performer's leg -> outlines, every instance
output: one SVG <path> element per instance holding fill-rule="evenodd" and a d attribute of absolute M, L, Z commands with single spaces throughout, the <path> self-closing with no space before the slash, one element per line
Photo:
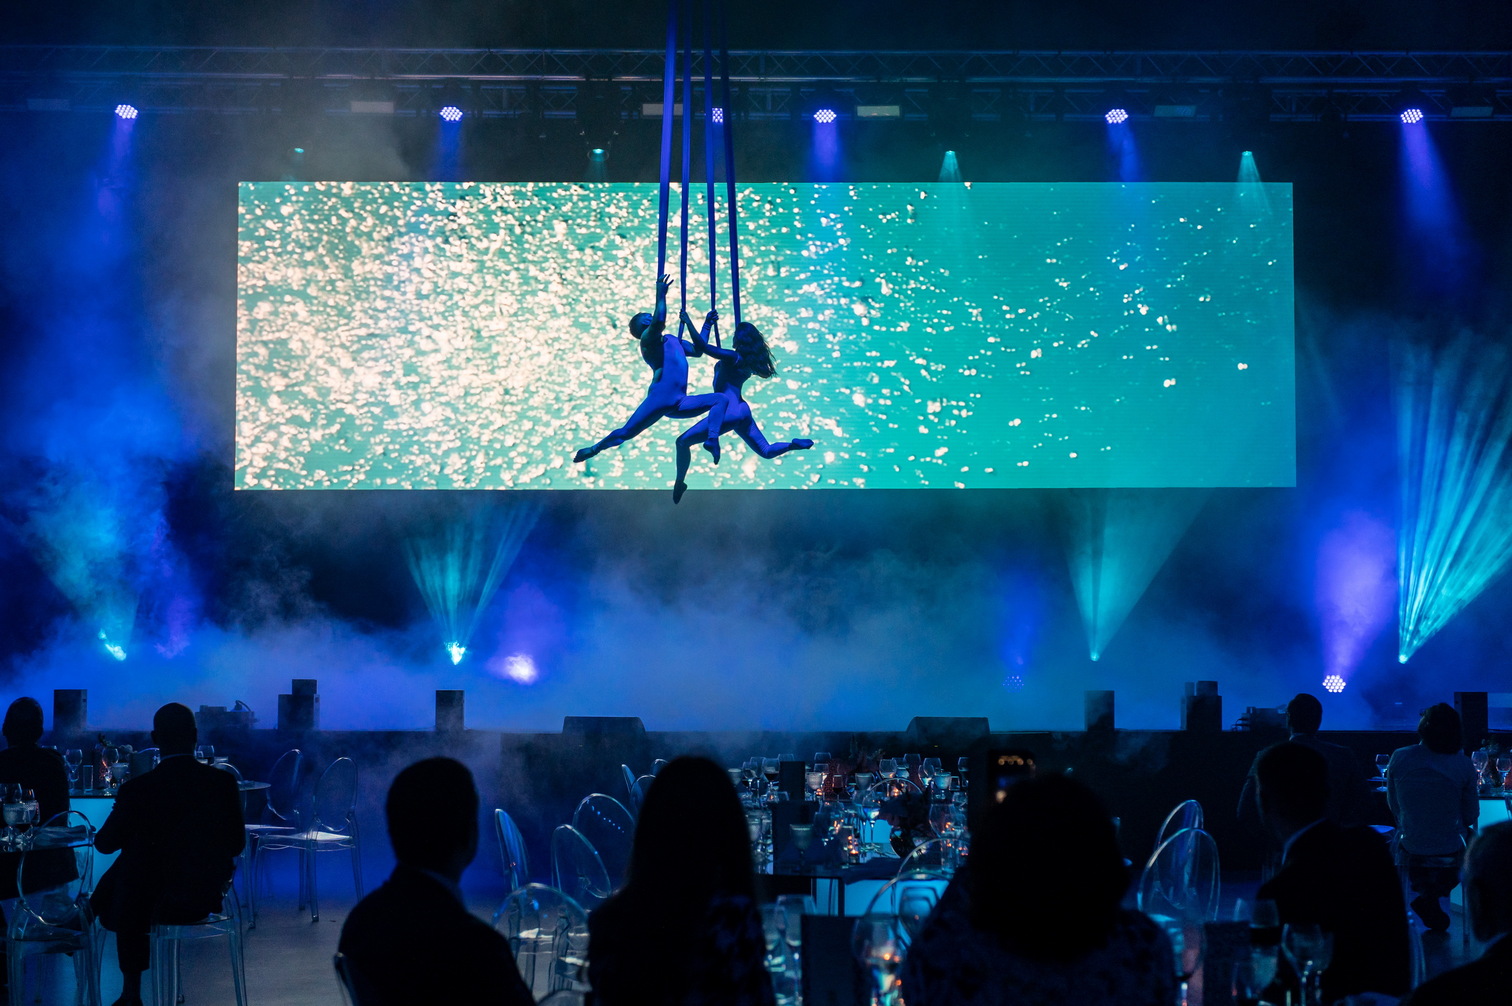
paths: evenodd
<path fill-rule="evenodd" d="M 705 394 L 683 398 L 674 414 L 680 417 L 685 414 L 691 416 L 707 412 L 707 432 L 703 446 L 711 455 L 716 466 L 720 459 L 719 435 L 723 430 L 729 400 L 724 394 Z"/>
<path fill-rule="evenodd" d="M 792 450 L 808 450 L 814 445 L 812 440 L 799 438 L 786 442 L 768 443 L 753 418 L 747 418 L 733 427 L 736 433 L 754 450 L 764 459 L 771 459 Z"/>
<path fill-rule="evenodd" d="M 685 477 L 691 462 L 691 445 L 706 438 L 708 430 L 712 428 L 707 417 L 692 427 L 680 434 L 676 441 L 676 475 L 673 492 L 674 503 L 678 503 L 687 489 Z"/>
<path fill-rule="evenodd" d="M 676 402 L 668 402 L 660 396 L 649 395 L 640 404 L 629 419 L 620 427 L 612 431 L 598 442 L 590 447 L 580 449 L 574 457 L 574 463 L 581 463 L 591 458 L 603 450 L 620 446 L 624 442 L 642 433 L 675 406 Z"/>

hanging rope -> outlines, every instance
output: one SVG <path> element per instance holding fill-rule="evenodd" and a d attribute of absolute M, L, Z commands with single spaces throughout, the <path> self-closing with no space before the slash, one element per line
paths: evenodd
<path fill-rule="evenodd" d="M 680 282 L 682 312 L 687 311 L 690 183 L 692 128 L 692 78 L 691 74 L 692 52 L 692 33 L 691 0 L 682 0 L 684 19 L 687 26 L 684 32 L 684 56 L 682 102 L 682 163 L 680 197 L 681 209 L 681 259 Z"/>
<path fill-rule="evenodd" d="M 726 180 L 732 316 L 737 327 L 741 323 L 736 186 L 733 138 L 733 122 L 734 118 L 729 79 L 729 55 L 727 26 L 727 10 L 722 4 L 720 9 L 722 106 L 724 111 L 723 134 L 724 163 Z"/>
<path fill-rule="evenodd" d="M 675 0 L 669 7 L 663 94 L 658 227 L 658 262 L 656 274 L 657 280 L 666 273 L 666 261 L 673 122 L 676 70 L 678 22 L 678 10 Z"/>
<path fill-rule="evenodd" d="M 704 12 L 704 49 L 703 53 L 705 132 L 704 152 L 705 158 L 705 178 L 708 238 L 709 302 L 711 311 L 717 310 L 717 273 L 718 265 L 717 242 L 717 207 L 715 181 L 715 136 L 718 129 L 714 114 L 712 31 L 712 0 L 707 0 Z M 712 330 L 715 346 L 721 345 L 717 321 Z M 729 112 L 722 110 L 722 114 L 727 117 Z"/>

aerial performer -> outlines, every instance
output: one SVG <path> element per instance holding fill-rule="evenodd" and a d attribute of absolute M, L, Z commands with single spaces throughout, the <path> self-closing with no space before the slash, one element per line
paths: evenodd
<path fill-rule="evenodd" d="M 575 463 L 583 463 L 605 449 L 617 447 L 643 432 L 664 416 L 688 418 L 710 412 L 716 421 L 712 428 L 719 429 L 728 398 L 719 393 L 691 396 L 687 395 L 688 357 L 704 355 L 708 351 L 707 332 L 717 316 L 711 312 L 703 331 L 696 329 L 684 311 L 677 334 L 666 334 L 667 293 L 673 282 L 670 275 L 663 275 L 658 282 L 654 312 L 636 314 L 629 321 L 630 335 L 638 340 L 641 356 L 654 374 L 644 399 L 624 424 L 610 432 L 595 444 L 576 451 Z M 716 436 L 705 444 L 718 463 L 718 442 Z M 681 333 L 685 327 L 693 341 L 682 340 Z"/>
<path fill-rule="evenodd" d="M 776 374 L 776 366 L 764 336 L 753 324 L 746 322 L 737 323 L 732 340 L 733 349 L 706 343 L 708 324 L 717 322 L 717 312 L 710 312 L 706 323 L 704 352 L 716 359 L 713 381 L 714 391 L 726 401 L 720 408 L 708 408 L 708 415 L 680 435 L 676 442 L 676 475 L 673 492 L 674 503 L 678 502 L 688 488 L 684 480 L 691 461 L 691 445 L 701 440 L 718 463 L 718 438 L 725 432 L 734 432 L 762 458 L 772 459 L 792 450 L 812 449 L 813 440 L 801 438 L 773 443 L 768 442 L 756 422 L 742 392 L 743 385 L 753 375 L 767 380 Z"/>

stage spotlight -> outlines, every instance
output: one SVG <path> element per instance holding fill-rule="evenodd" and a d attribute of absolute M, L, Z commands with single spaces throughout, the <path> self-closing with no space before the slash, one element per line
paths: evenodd
<path fill-rule="evenodd" d="M 442 107 L 439 111 L 439 116 L 445 121 L 449 123 L 454 123 L 460 121 L 463 117 L 464 113 L 458 106 L 449 104 Z"/>
<path fill-rule="evenodd" d="M 1114 125 L 1123 123 L 1127 121 L 1129 117 L 1128 111 L 1122 107 L 1113 107 L 1106 112 L 1104 117 L 1107 124 Z"/>
<path fill-rule="evenodd" d="M 1403 89 L 1396 94 L 1393 104 L 1398 113 L 1401 123 L 1411 125 L 1424 121 L 1428 112 L 1433 110 L 1434 106 L 1423 92 L 1417 88 L 1409 87 Z"/>
<path fill-rule="evenodd" d="M 1345 687 L 1345 682 L 1343 678 L 1336 674 L 1326 676 L 1322 683 L 1324 689 L 1330 693 L 1335 694 L 1342 692 Z"/>
<path fill-rule="evenodd" d="M 122 103 L 115 106 L 114 113 L 119 119 L 126 120 L 133 120 L 138 117 L 139 111 L 137 107 L 128 103 Z"/>
<path fill-rule="evenodd" d="M 1022 690 L 1025 684 L 1023 676 L 1019 674 L 1008 675 L 1004 682 L 1004 686 L 1007 690 L 1017 692 Z"/>
<path fill-rule="evenodd" d="M 1422 122 L 1425 116 L 1421 108 L 1415 106 L 1404 109 L 1400 114 L 1400 119 L 1403 124 L 1416 124 Z"/>
<path fill-rule="evenodd" d="M 111 642 L 103 628 L 97 635 L 107 653 L 118 661 L 124 661 L 127 656 L 125 649 L 119 644 Z"/>
<path fill-rule="evenodd" d="M 837 114 L 833 109 L 825 107 L 819 109 L 814 112 L 813 117 L 814 121 L 821 124 L 828 124 L 836 121 Z"/>
<path fill-rule="evenodd" d="M 446 645 L 446 649 L 450 657 L 452 663 L 455 665 L 459 664 L 465 655 L 467 650 L 466 646 L 456 642 L 451 642 Z"/>
<path fill-rule="evenodd" d="M 716 124 L 722 124 L 724 121 L 724 109 L 721 107 L 714 107 L 712 110 L 712 122 Z"/>

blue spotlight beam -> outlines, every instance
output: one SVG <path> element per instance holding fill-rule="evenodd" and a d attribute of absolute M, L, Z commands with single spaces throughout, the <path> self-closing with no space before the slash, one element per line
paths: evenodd
<path fill-rule="evenodd" d="M 410 571 L 427 609 L 442 634 L 442 642 L 454 664 L 461 662 L 480 618 L 540 515 L 538 505 L 526 503 L 512 506 L 496 519 L 481 518 L 447 527 L 437 535 L 407 540 L 405 548 Z"/>
<path fill-rule="evenodd" d="M 1082 490 L 1068 495 L 1066 525 L 1068 562 L 1087 637 L 1090 659 L 1098 660 L 1207 499 L 1208 489 L 1174 489 L 1166 490 Z"/>
<path fill-rule="evenodd" d="M 1504 348 L 1465 334 L 1439 352 L 1413 346 L 1404 351 L 1397 380 L 1398 445 L 1401 485 L 1402 524 L 1398 539 L 1399 595 L 1399 658 L 1404 662 L 1504 571 L 1512 560 L 1512 472 L 1508 471 L 1508 446 L 1512 439 L 1512 362 Z"/>

